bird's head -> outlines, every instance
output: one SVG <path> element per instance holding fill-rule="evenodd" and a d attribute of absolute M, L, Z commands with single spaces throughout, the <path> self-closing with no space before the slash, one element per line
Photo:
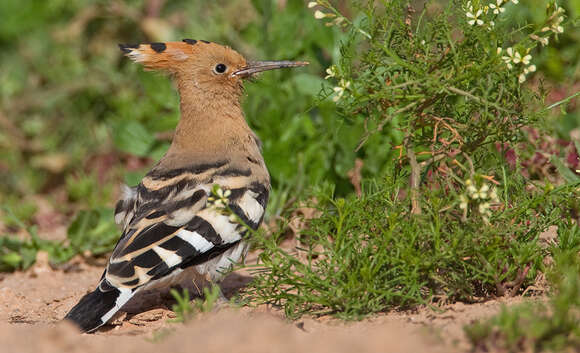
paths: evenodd
<path fill-rule="evenodd" d="M 199 89 L 205 92 L 218 94 L 222 93 L 241 93 L 242 80 L 250 77 L 259 72 L 275 69 L 305 66 L 308 62 L 290 61 L 248 61 L 241 55 L 229 47 L 206 41 L 200 40 L 185 39 L 181 42 L 173 42 L 142 44 L 120 44 L 119 46 L 126 56 L 139 63 L 143 64 L 146 69 L 167 72 L 174 76 L 179 86 L 185 86 Z"/>

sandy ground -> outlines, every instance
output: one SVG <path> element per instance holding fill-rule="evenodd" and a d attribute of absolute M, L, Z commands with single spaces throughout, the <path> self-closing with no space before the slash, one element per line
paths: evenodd
<path fill-rule="evenodd" d="M 450 305 L 437 312 L 426 308 L 411 312 L 392 312 L 358 322 L 345 323 L 331 318 L 306 318 L 293 323 L 285 320 L 280 310 L 267 306 L 237 309 L 223 305 L 213 313 L 200 314 L 185 325 L 168 322 L 173 316 L 171 301 L 161 297 L 152 301 L 146 309 L 135 308 L 132 313 L 118 319 L 115 326 L 108 326 L 91 335 L 81 334 L 72 326 L 60 320 L 82 295 L 92 289 L 100 276 L 103 267 L 99 264 L 90 265 L 78 260 L 56 271 L 40 261 L 30 271 L 0 275 L 0 340 L 3 352 L 101 352 L 114 347 L 115 351 L 132 352 L 185 351 L 218 352 L 292 352 L 301 351 L 324 352 L 464 352 L 470 350 L 461 328 L 466 324 L 496 313 L 503 304 L 518 303 L 521 299 L 467 305 L 460 303 Z M 222 286 L 227 296 L 246 284 L 250 279 L 246 272 L 229 274 Z"/>

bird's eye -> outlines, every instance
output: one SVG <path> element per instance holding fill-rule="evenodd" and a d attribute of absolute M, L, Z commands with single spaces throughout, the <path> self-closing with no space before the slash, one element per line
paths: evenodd
<path fill-rule="evenodd" d="M 227 70 L 227 66 L 225 64 L 219 63 L 214 68 L 214 73 L 218 74 L 222 74 Z"/>

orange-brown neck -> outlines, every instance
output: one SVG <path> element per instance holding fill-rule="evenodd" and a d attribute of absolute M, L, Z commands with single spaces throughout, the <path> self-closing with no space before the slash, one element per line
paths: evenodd
<path fill-rule="evenodd" d="M 247 141 L 247 137 L 253 135 L 244 118 L 240 103 L 240 94 L 237 88 L 229 87 L 224 87 L 213 89 L 202 87 L 194 80 L 178 80 L 177 83 L 180 96 L 180 104 L 181 116 L 174 135 L 173 142 L 167 154 L 181 154 L 226 155 L 240 149 Z"/>

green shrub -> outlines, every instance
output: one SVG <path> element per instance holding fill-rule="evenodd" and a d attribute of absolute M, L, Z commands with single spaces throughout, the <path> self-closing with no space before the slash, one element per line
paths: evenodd
<path fill-rule="evenodd" d="M 407 203 L 399 198 L 405 184 L 404 178 L 388 179 L 367 188 L 361 197 L 333 198 L 332 190 L 325 190 L 316 195 L 317 203 L 312 205 L 320 212 L 300 234 L 296 248 L 289 251 L 278 246 L 284 235 L 257 238 L 258 245 L 264 248 L 256 271 L 257 277 L 248 293 L 248 299 L 282 306 L 290 318 L 306 314 L 334 314 L 344 318 L 359 318 L 369 314 L 399 308 L 411 308 L 421 304 L 454 302 L 458 300 L 468 302 L 478 301 L 497 296 L 512 296 L 520 294 L 528 285 L 533 284 L 538 272 L 544 270 L 542 259 L 547 253 L 538 242 L 539 234 L 562 217 L 561 201 L 572 192 L 578 197 L 578 192 L 569 187 L 552 191 L 526 192 L 522 183 L 514 184 L 498 193 L 508 197 L 502 201 L 511 206 L 489 210 L 489 220 L 476 213 L 464 218 L 459 194 L 452 193 L 445 195 L 439 190 L 424 193 L 421 201 L 426 207 L 422 215 L 410 215 Z"/>
<path fill-rule="evenodd" d="M 518 1 L 453 1 L 445 2 L 442 9 L 436 9 L 431 2 L 417 13 L 406 1 L 367 2 L 351 22 L 328 1 L 311 2 L 318 7 L 314 15 L 329 25 L 341 26 L 349 35 L 341 48 L 341 57 L 337 64 L 329 68 L 327 77 L 336 81 L 336 87 L 326 93 L 339 105 L 342 115 L 351 120 L 364 120 L 366 129 L 359 146 L 363 146 L 369 137 L 375 134 L 391 134 L 390 143 L 382 148 L 388 149 L 397 148 L 400 152 L 399 162 L 411 172 L 410 190 L 414 213 L 421 212 L 420 206 L 416 203 L 419 184 L 429 171 L 437 178 L 447 178 L 447 170 L 456 159 L 465 164 L 472 158 L 476 159 L 476 169 L 488 167 L 484 162 L 490 154 L 490 145 L 511 145 L 524 139 L 522 128 L 535 125 L 546 112 L 543 103 L 544 95 L 523 84 L 536 70 L 533 60 L 537 47 L 548 45 L 564 31 L 565 10 L 552 1 L 548 3 L 545 16 L 540 22 L 518 25 L 510 21 L 503 13 L 508 8 L 519 6 Z"/>
<path fill-rule="evenodd" d="M 552 1 L 548 3 L 545 17 L 537 24 L 515 24 L 504 17 L 503 9 L 519 6 L 518 1 L 448 1 L 440 8 L 430 3 L 417 13 L 406 1 L 367 2 L 348 18 L 328 1 L 320 0 L 309 3 L 316 18 L 347 32 L 337 64 L 329 67 L 327 77 L 337 86 L 324 92 L 337 104 L 345 121 L 364 121 L 365 131 L 360 140 L 361 153 L 390 150 L 391 162 L 383 164 L 359 197 L 337 198 L 332 188 L 312 195 L 318 215 L 298 232 L 298 246 L 290 251 L 278 248 L 282 235 L 270 238 L 258 237 L 257 246 L 265 248 L 250 299 L 281 305 L 289 316 L 294 317 L 307 313 L 332 313 L 347 318 L 356 318 L 375 312 L 426 304 L 460 300 L 468 302 L 499 296 L 520 294 L 544 268 L 541 259 L 547 253 L 537 241 L 542 230 L 577 211 L 577 181 L 557 188 L 549 183 L 535 185 L 519 174 L 518 155 L 507 161 L 507 148 L 526 140 L 522 127 L 541 126 L 548 110 L 543 103 L 544 91 L 535 92 L 523 83 L 537 70 L 532 61 L 537 47 L 548 44 L 564 31 L 565 11 Z M 371 139 L 383 136 L 383 144 Z M 553 105 L 564 104 L 569 98 Z"/>
<path fill-rule="evenodd" d="M 529 303 L 512 308 L 503 308 L 500 313 L 491 319 L 476 323 L 465 327 L 466 334 L 476 351 L 484 351 L 497 350 L 513 352 L 530 351 L 577 351 L 580 346 L 580 234 L 580 230 L 577 225 L 562 223 L 558 229 L 558 237 L 552 249 L 555 264 L 548 274 L 553 286 L 553 296 L 546 302 Z"/>

